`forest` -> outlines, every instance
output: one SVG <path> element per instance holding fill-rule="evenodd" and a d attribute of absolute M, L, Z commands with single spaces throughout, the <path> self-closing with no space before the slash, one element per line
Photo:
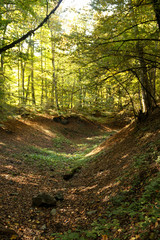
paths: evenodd
<path fill-rule="evenodd" d="M 0 7 L 0 239 L 5 240 L 13 239 L 32 240 L 95 240 L 155 240 L 160 239 L 160 99 L 160 0 L 90 0 L 86 1 L 48 0 L 0 0 Z"/>
<path fill-rule="evenodd" d="M 1 1 L 1 27 L 0 31 L 1 37 L 1 73 L 0 77 L 1 85 L 1 112 L 11 111 L 8 106 L 13 106 L 42 111 L 50 111 L 55 110 L 59 113 L 71 110 L 82 111 L 90 113 L 112 111 L 119 112 L 123 110 L 129 112 L 132 116 L 136 116 L 140 110 L 143 112 L 151 111 L 156 106 L 159 99 L 159 17 L 159 5 L 155 3 L 134 1 L 127 2 L 119 1 L 91 1 L 90 7 L 82 10 L 80 14 L 76 13 L 74 19 L 66 21 L 65 14 L 60 10 L 64 3 L 53 1 L 44 1 L 30 1 L 26 3 L 22 1 L 15 1 L 5 4 L 5 1 Z M 70 15 L 75 11 L 71 4 L 68 11 Z M 54 11 L 55 6 L 60 8 L 52 15 L 52 8 Z"/>

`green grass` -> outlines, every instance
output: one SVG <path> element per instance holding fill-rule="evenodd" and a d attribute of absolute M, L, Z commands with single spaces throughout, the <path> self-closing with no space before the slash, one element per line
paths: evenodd
<path fill-rule="evenodd" d="M 58 169 L 65 169 L 67 170 L 76 167 L 81 166 L 90 160 L 94 158 L 88 157 L 85 156 L 95 148 L 108 137 L 109 137 L 111 133 L 106 133 L 102 132 L 101 135 L 97 136 L 88 137 L 85 141 L 84 143 L 77 144 L 66 138 L 62 135 L 59 134 L 56 138 L 53 139 L 53 149 L 40 148 L 31 146 L 30 147 L 26 147 L 22 150 L 22 154 L 21 154 L 24 160 L 28 163 L 36 165 L 40 167 L 49 167 L 51 166 Z M 74 147 L 74 151 L 72 151 L 69 155 L 66 151 L 65 153 L 65 147 L 67 146 L 71 148 Z"/>
<path fill-rule="evenodd" d="M 78 239 L 87 240 L 91 240 L 102 239 L 103 234 L 109 240 L 126 240 L 130 239 L 137 240 L 135 239 L 144 240 L 155 240 L 160 239 L 160 232 L 159 228 L 160 224 L 160 173 L 158 169 L 158 165 L 160 164 L 160 152 L 155 150 L 158 145 L 158 141 L 150 144 L 145 145 L 146 152 L 142 154 L 134 156 L 134 162 L 132 166 L 132 174 L 128 172 L 124 175 L 122 179 L 118 179 L 121 186 L 118 193 L 114 197 L 110 197 L 110 198 L 106 206 L 106 209 L 102 217 L 99 218 L 89 226 L 88 230 L 77 229 L 73 232 L 69 231 L 62 234 L 53 234 L 57 239 L 70 240 Z M 153 164 L 158 164 L 153 170 Z"/>
<path fill-rule="evenodd" d="M 73 141 L 71 141 L 63 136 L 64 135 L 61 135 L 57 136 L 57 137 L 53 139 L 53 146 L 57 148 L 61 148 L 64 146 L 62 145 L 66 145 L 65 144 L 70 146 L 74 146 L 75 145 L 71 142 Z"/>

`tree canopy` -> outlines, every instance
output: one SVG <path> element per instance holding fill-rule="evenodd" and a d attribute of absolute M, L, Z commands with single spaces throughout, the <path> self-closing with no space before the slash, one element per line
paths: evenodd
<path fill-rule="evenodd" d="M 159 97 L 159 41 L 159 27 L 160 11 L 158 1 L 112 0 L 107 1 L 101 0 L 92 0 L 89 6 L 78 13 L 70 7 L 70 11 L 75 11 L 75 17 L 70 21 L 65 19 L 65 14 L 62 14 L 63 1 L 39 0 L 20 1 L 12 0 L 7 3 L 1 0 L 0 7 L 0 51 L 1 55 L 0 78 L 1 85 L 0 90 L 1 100 L 0 107 L 9 106 L 27 107 L 42 110 L 55 110 L 59 112 L 71 110 L 85 111 L 89 113 L 112 111 L 126 111 L 135 116 L 137 115 L 139 111 L 148 112 L 158 105 Z M 64 29 L 68 27 L 67 31 Z"/>

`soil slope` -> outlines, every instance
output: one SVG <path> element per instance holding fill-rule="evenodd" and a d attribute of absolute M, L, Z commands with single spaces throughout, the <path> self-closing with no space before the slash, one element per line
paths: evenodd
<path fill-rule="evenodd" d="M 39 167 L 33 162 L 29 164 L 23 159 L 22 155 L 26 155 L 25 151 L 29 146 L 39 148 L 54 149 L 53 143 L 53 139 L 60 134 L 64 135 L 69 140 L 74 141 L 77 145 L 95 137 L 101 132 L 108 132 L 112 134 L 113 129 L 99 126 L 85 119 L 78 118 L 73 117 L 67 125 L 53 122 L 52 117 L 40 116 L 32 120 L 23 119 L 7 121 L 0 129 L 0 193 L 0 208 L 1 212 L 0 223 L 3 228 L 7 227 L 16 231 L 22 239 L 52 239 L 50 234 L 54 232 L 63 232 L 69 229 L 73 230 L 78 226 L 88 228 L 92 222 L 104 213 L 109 197 L 115 195 L 119 187 L 118 177 L 122 176 L 124 172 L 129 170 L 134 156 L 144 151 L 144 145 L 160 138 L 160 114 L 158 110 L 153 117 L 149 118 L 147 122 L 143 124 L 139 124 L 133 123 L 125 127 L 87 154 L 91 158 L 87 166 L 82 168 L 81 171 L 68 181 L 63 180 L 63 167 L 61 170 L 43 165 L 43 167 Z M 58 203 L 55 215 L 51 215 L 51 208 L 32 208 L 32 197 L 40 192 L 46 192 L 53 194 L 60 192 L 64 194 L 64 201 Z M 59 151 L 65 150 L 65 153 L 71 154 L 79 149 L 75 146 L 68 146 L 65 142 Z"/>

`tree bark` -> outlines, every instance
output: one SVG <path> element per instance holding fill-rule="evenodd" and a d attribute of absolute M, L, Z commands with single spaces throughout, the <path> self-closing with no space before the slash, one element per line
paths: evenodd
<path fill-rule="evenodd" d="M 152 0 L 154 10 L 156 17 L 157 23 L 160 31 L 160 0 Z"/>
<path fill-rule="evenodd" d="M 52 83 L 54 87 L 55 99 L 56 103 L 56 107 L 59 112 L 60 107 L 59 109 L 58 95 L 57 82 L 55 71 L 55 43 L 53 41 L 53 32 L 54 31 L 50 30 L 51 34 L 51 43 L 52 57 L 52 61 L 53 73 L 52 77 L 53 75 L 53 81 Z M 53 87 L 52 88 L 53 90 Z"/>
<path fill-rule="evenodd" d="M 28 82 L 27 87 L 25 101 L 25 105 L 27 103 L 29 94 L 30 81 L 30 77 L 31 77 L 29 74 L 28 78 Z"/>
<path fill-rule="evenodd" d="M 139 43 L 138 41 L 137 45 L 137 49 L 139 56 L 139 60 L 141 68 L 141 74 L 140 72 L 141 78 L 140 76 L 141 82 L 142 94 L 143 98 L 142 96 L 143 102 L 142 100 L 143 106 L 143 111 L 146 112 L 151 110 L 153 106 L 153 102 L 151 96 L 152 92 L 151 90 L 151 86 L 150 86 L 147 72 L 148 72 L 147 68 L 143 55 L 143 48 Z"/>
<path fill-rule="evenodd" d="M 148 75 L 148 71 L 144 57 L 144 50 L 142 45 L 139 39 L 136 44 L 136 48 L 137 54 L 139 58 L 138 61 L 139 61 L 140 69 L 140 78 L 138 78 L 138 80 L 140 79 L 141 86 L 142 92 L 142 100 L 143 112 L 147 112 L 152 110 L 153 105 L 153 101 L 151 95 L 152 94 L 151 87 L 149 83 Z M 135 25 L 135 34 L 136 38 L 138 36 L 139 38 L 139 29 L 138 27 L 136 18 L 137 14 L 134 9 L 133 7 L 132 0 L 130 0 L 131 9 L 133 16 L 133 20 L 132 20 Z"/>
<path fill-rule="evenodd" d="M 35 93 L 34 84 L 34 40 L 33 43 L 30 37 L 31 51 L 31 86 L 32 100 L 32 104 L 35 105 L 36 105 Z"/>
<path fill-rule="evenodd" d="M 4 86 L 5 82 L 4 67 L 4 61 L 5 53 L 2 53 L 1 56 L 0 64 L 1 62 L 0 71 L 0 106 L 4 100 L 5 96 L 5 92 L 4 88 L 5 90 Z M 1 40 L 2 44 L 3 45 L 5 41 L 5 36 L 7 29 L 7 23 L 4 28 L 3 35 Z"/>
<path fill-rule="evenodd" d="M 43 105 L 44 99 L 44 77 L 43 62 L 43 56 L 42 41 L 42 31 L 41 34 L 41 107 Z"/>

